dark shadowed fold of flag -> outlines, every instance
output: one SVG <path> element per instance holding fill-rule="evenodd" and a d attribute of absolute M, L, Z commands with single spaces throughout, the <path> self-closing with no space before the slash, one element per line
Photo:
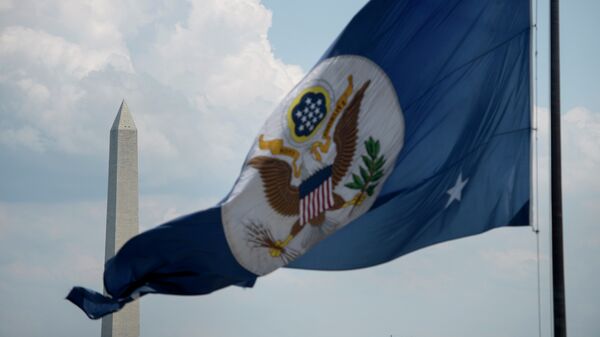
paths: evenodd
<path fill-rule="evenodd" d="M 379 264 L 432 244 L 480 233 L 502 226 L 529 225 L 530 175 L 530 67 L 530 2 L 522 0 L 438 0 L 398 1 L 372 0 L 353 19 L 309 74 L 291 91 L 261 129 L 231 193 L 217 207 L 174 220 L 133 238 L 105 265 L 104 280 L 107 296 L 82 288 L 74 288 L 68 298 L 94 319 L 118 310 L 127 303 L 146 293 L 191 295 L 208 293 L 232 285 L 251 287 L 256 278 L 283 266 L 304 269 L 337 270 L 362 268 Z"/>
<path fill-rule="evenodd" d="M 252 287 L 257 276 L 249 272 L 237 263 L 229 250 L 220 221 L 220 209 L 214 208 L 179 218 L 143 233 L 133 238 L 124 245 L 115 256 L 106 263 L 104 274 L 104 285 L 109 297 L 81 287 L 74 287 L 66 298 L 80 307 L 90 318 L 95 319 L 119 310 L 127 303 L 147 293 L 154 293 L 184 295 L 195 295 L 206 294 L 231 285 L 246 287 Z"/>

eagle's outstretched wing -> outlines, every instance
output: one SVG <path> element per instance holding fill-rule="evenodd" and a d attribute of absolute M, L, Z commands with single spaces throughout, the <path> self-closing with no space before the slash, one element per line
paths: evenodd
<path fill-rule="evenodd" d="M 292 167 L 286 162 L 279 159 L 263 156 L 258 156 L 251 159 L 248 164 L 258 170 L 262 180 L 265 194 L 270 205 L 277 213 L 286 216 L 293 216 L 299 214 L 299 192 L 298 187 L 291 185 L 292 173 Z"/>
<path fill-rule="evenodd" d="M 370 80 L 363 84 L 354 96 L 346 108 L 339 121 L 334 132 L 334 140 L 337 150 L 337 154 L 334 161 L 332 169 L 332 185 L 335 187 L 346 174 L 352 162 L 357 145 L 358 129 L 358 120 L 361 104 L 366 90 L 370 83 Z"/>

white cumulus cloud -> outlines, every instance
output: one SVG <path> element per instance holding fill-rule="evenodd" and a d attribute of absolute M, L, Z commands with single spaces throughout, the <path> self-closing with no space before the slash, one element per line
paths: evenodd
<path fill-rule="evenodd" d="M 30 151 L 79 154 L 94 157 L 106 153 L 107 133 L 121 98 L 126 98 L 133 113 L 139 132 L 140 153 L 145 170 L 155 185 L 166 184 L 173 179 L 197 179 L 200 173 L 207 179 L 214 180 L 210 176 L 235 176 L 248 146 L 265 117 L 285 94 L 302 77 L 302 70 L 297 66 L 285 64 L 274 56 L 267 34 L 271 21 L 271 12 L 257 0 L 190 1 L 161 1 L 150 3 L 143 1 L 51 1 L 42 3 L 25 0 L 0 13 L 0 95 L 4 103 L 0 105 L 2 144 Z"/>

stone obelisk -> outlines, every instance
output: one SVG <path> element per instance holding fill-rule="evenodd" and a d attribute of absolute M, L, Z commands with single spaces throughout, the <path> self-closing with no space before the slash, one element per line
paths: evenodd
<path fill-rule="evenodd" d="M 138 163 L 137 130 L 131 114 L 125 101 L 123 100 L 110 132 L 109 171 L 107 207 L 106 239 L 105 260 L 110 259 L 127 240 L 138 233 Z M 139 303 L 135 301 L 128 304 L 118 313 L 106 316 L 102 320 L 101 337 L 139 337 Z"/>

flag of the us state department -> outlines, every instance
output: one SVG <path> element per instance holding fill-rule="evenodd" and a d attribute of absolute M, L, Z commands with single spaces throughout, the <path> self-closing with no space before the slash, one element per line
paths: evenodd
<path fill-rule="evenodd" d="M 531 101 L 530 62 L 530 2 L 525 0 L 372 0 L 355 16 L 322 58 L 278 105 L 257 134 L 231 192 L 213 208 L 178 218 L 132 238 L 105 266 L 104 281 L 107 296 L 76 286 L 67 297 L 93 318 L 99 318 L 148 293 L 177 294 L 205 294 L 232 285 L 251 287 L 257 278 L 283 266 L 305 269 L 338 270 L 361 268 L 379 264 L 429 245 L 502 227 L 529 225 Z"/>

